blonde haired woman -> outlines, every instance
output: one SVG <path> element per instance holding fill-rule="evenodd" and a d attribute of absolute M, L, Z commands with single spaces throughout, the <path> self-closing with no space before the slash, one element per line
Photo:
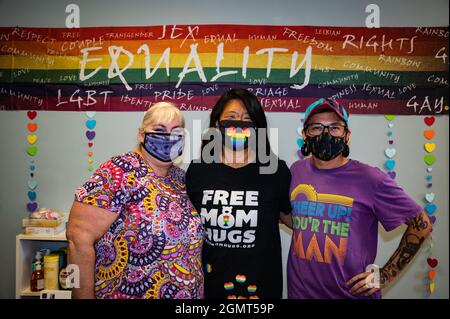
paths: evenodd
<path fill-rule="evenodd" d="M 199 216 L 186 195 L 184 171 L 173 165 L 173 160 L 182 154 L 184 142 L 184 119 L 178 108 L 172 104 L 163 102 L 154 104 L 145 114 L 142 125 L 138 130 L 139 149 L 115 157 L 100 166 L 81 188 L 77 189 L 68 224 L 67 234 L 69 249 L 69 263 L 78 265 L 80 272 L 80 288 L 73 289 L 73 298 L 128 298 L 187 299 L 203 298 L 203 273 L 201 265 L 201 254 L 204 232 Z"/>

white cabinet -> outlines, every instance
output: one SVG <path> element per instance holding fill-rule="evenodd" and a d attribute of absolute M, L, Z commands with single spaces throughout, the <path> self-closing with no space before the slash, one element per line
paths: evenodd
<path fill-rule="evenodd" d="M 39 297 L 41 292 L 32 292 L 30 289 L 31 269 L 31 265 L 36 252 L 41 249 L 47 248 L 51 250 L 56 250 L 62 247 L 67 247 L 67 239 L 66 238 L 65 231 L 55 236 L 41 235 L 28 235 L 20 234 L 16 236 L 16 300 L 25 297 Z"/>

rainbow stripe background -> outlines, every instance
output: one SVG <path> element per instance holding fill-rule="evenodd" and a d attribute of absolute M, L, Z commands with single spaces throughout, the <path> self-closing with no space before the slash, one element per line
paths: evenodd
<path fill-rule="evenodd" d="M 406 114 L 411 115 L 448 114 L 448 27 L 412 28 L 386 28 L 372 29 L 355 27 L 209 25 L 169 25 L 163 26 L 81 28 L 77 29 L 51 28 L 0 28 L 0 109 L 4 110 L 115 111 L 145 111 L 152 103 L 163 100 L 176 102 L 183 110 L 207 110 L 212 108 L 220 95 L 231 87 L 244 87 L 252 90 L 260 99 L 266 111 L 303 112 L 309 104 L 322 97 L 335 97 L 353 113 L 368 114 Z M 112 58 L 108 49 L 112 46 L 121 47 L 133 56 L 133 61 L 122 76 L 107 77 Z M 289 77 L 294 51 L 298 54 L 294 67 L 299 66 L 309 47 L 311 48 L 311 70 L 308 84 L 300 91 L 290 86 L 303 84 L 306 74 L 304 65 L 295 76 Z M 191 45 L 195 45 L 206 81 L 202 81 L 197 71 L 187 74 L 178 86 L 179 77 L 190 55 Z M 164 53 L 170 47 L 169 77 L 164 61 L 148 80 L 145 75 L 146 54 L 137 52 L 144 43 L 149 46 L 151 71 Z M 91 79 L 80 81 L 80 66 L 83 59 L 82 49 L 90 49 L 85 74 L 98 70 Z M 268 54 L 263 50 L 268 48 L 278 48 L 284 50 L 273 54 L 270 75 L 267 76 Z M 117 60 L 118 68 L 124 68 L 129 62 L 129 57 L 123 52 Z M 218 63 L 221 72 L 232 71 L 237 72 L 211 81 L 218 72 Z M 223 59 L 218 61 L 217 55 L 219 42 L 223 42 Z M 193 61 L 187 67 L 195 66 Z M 127 89 L 124 79 L 131 89 Z M 351 39 L 352 45 L 345 41 Z"/>

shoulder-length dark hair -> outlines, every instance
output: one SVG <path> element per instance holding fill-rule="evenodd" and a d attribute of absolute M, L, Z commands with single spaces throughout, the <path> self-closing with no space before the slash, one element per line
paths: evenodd
<path fill-rule="evenodd" d="M 245 89 L 239 88 L 232 88 L 223 94 L 216 103 L 213 108 L 210 115 L 209 128 L 216 128 L 220 120 L 220 116 L 221 116 L 227 104 L 232 100 L 240 100 L 244 105 L 248 113 L 250 118 L 258 129 L 262 128 L 266 129 L 265 137 L 266 141 L 266 154 L 272 154 L 268 137 L 267 130 L 267 120 L 262 106 L 257 97 L 249 91 Z M 202 152 L 204 147 L 211 140 L 203 139 L 202 144 Z"/>

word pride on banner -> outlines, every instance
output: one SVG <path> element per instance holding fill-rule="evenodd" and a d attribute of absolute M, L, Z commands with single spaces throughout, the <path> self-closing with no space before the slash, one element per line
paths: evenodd
<path fill-rule="evenodd" d="M 232 87 L 242 87 L 250 90 L 259 98 L 266 111 L 301 112 L 311 103 L 321 97 L 335 97 L 353 113 L 368 114 L 406 114 L 411 115 L 448 114 L 448 79 L 449 27 L 387 28 L 374 29 L 349 27 L 223 25 L 165 25 L 133 27 L 103 27 L 72 29 L 56 28 L 0 28 L 0 110 L 113 111 L 144 111 L 156 101 L 174 101 L 183 110 L 207 110 L 212 108 L 219 96 Z"/>

